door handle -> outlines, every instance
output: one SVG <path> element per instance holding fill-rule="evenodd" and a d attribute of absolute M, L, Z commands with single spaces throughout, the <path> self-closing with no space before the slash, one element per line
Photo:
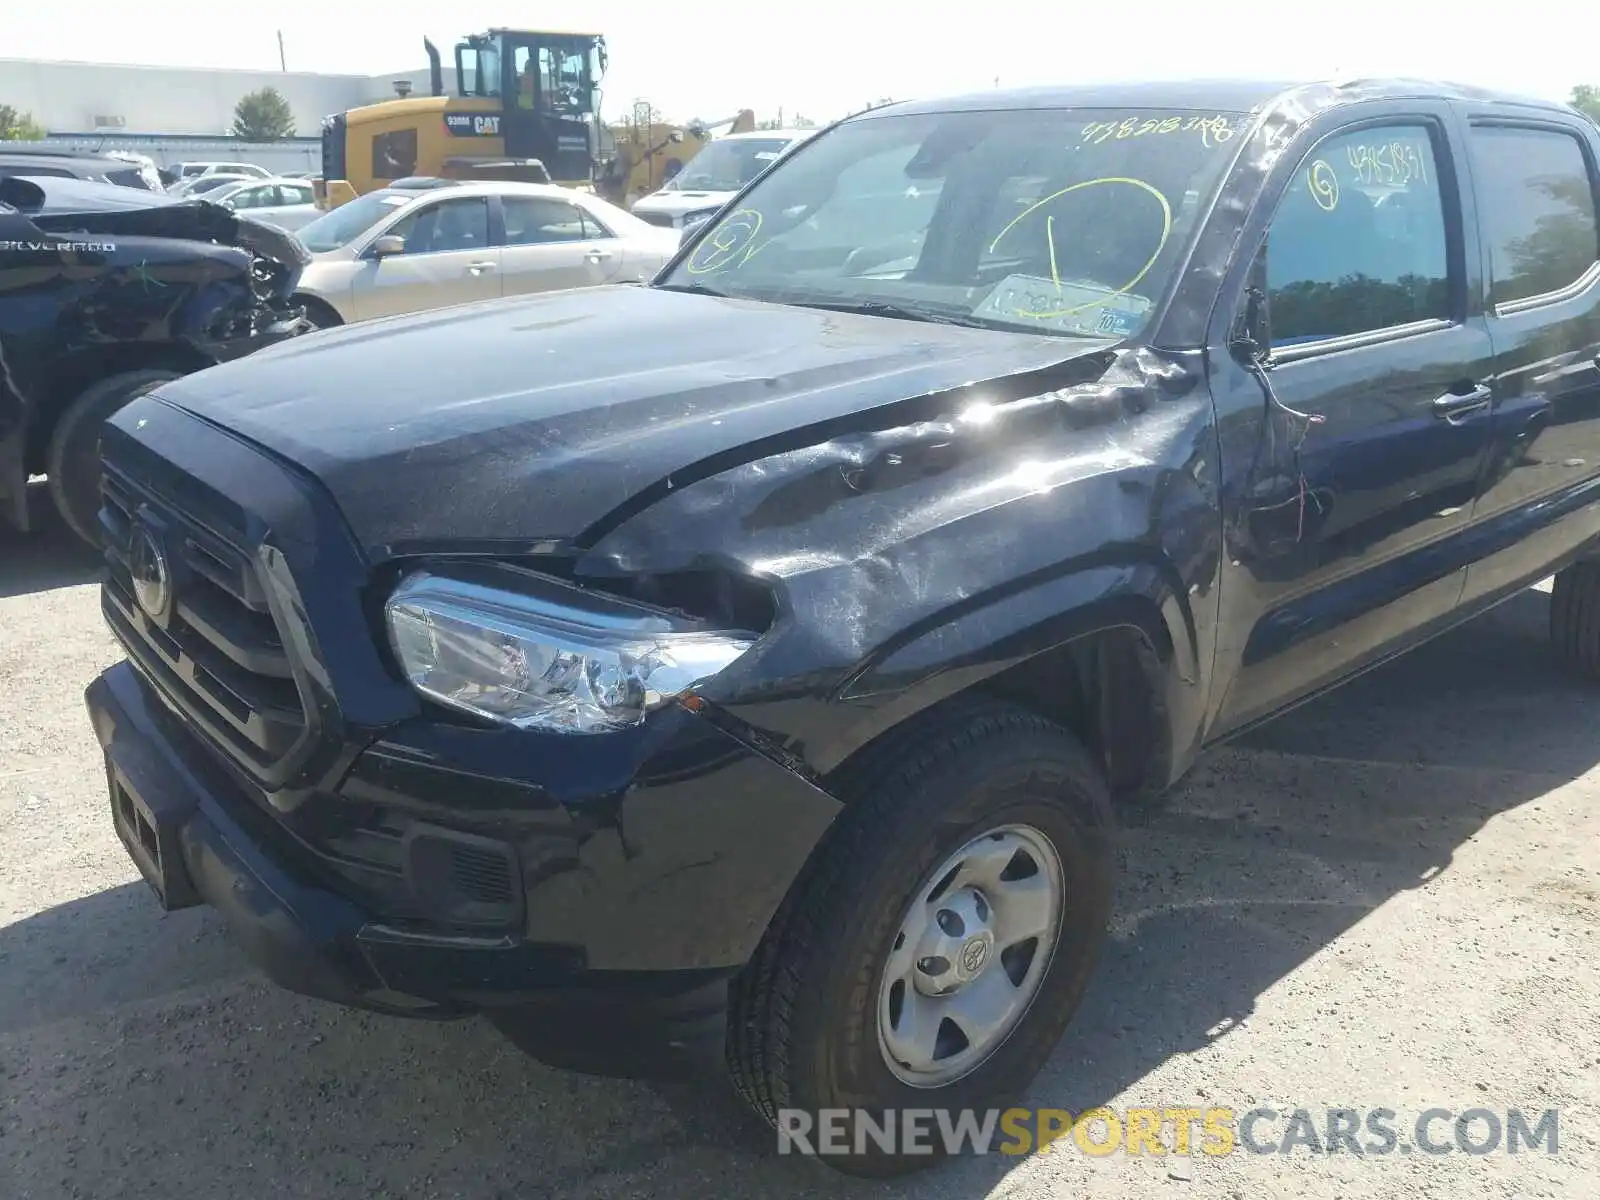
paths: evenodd
<path fill-rule="evenodd" d="M 481 261 L 468 264 L 467 269 L 472 275 L 477 275 L 489 270 L 493 269 L 495 265 L 493 261 Z"/>
<path fill-rule="evenodd" d="M 1434 399 L 1431 405 L 1434 415 L 1454 424 L 1458 424 L 1470 416 L 1489 408 L 1493 397 L 1492 391 L 1487 384 L 1477 384 L 1466 392 L 1448 392 Z"/>
<path fill-rule="evenodd" d="M 586 256 L 590 262 L 599 262 L 607 260 L 613 256 L 611 251 L 599 248 L 590 248 L 587 252 Z"/>

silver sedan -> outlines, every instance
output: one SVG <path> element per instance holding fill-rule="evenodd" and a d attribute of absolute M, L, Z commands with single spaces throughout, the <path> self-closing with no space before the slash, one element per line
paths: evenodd
<path fill-rule="evenodd" d="M 313 257 L 301 276 L 298 294 L 314 324 L 327 326 L 514 295 L 650 279 L 679 247 L 679 233 L 653 227 L 592 194 L 554 186 L 498 181 L 473 182 L 417 179 L 359 196 L 303 226 L 297 235 Z"/>
<path fill-rule="evenodd" d="M 269 224 L 285 230 L 297 230 L 322 215 L 315 206 L 313 188 L 311 182 L 287 177 L 271 177 L 264 179 L 246 180 L 220 187 L 206 194 L 206 198 L 252 220 Z"/>

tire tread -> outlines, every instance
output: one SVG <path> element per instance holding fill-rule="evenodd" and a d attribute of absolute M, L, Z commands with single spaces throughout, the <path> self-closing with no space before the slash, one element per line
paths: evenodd
<path fill-rule="evenodd" d="M 1600 680 L 1600 561 L 1584 560 L 1572 564 L 1556 574 L 1552 590 L 1550 609 L 1550 632 L 1552 644 L 1560 657 L 1583 675 L 1594 680 Z"/>

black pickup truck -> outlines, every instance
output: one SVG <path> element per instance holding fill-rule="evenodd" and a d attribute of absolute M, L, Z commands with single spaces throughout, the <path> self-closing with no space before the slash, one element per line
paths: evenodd
<path fill-rule="evenodd" d="M 269 975 L 297 991 L 387 1012 L 434 1017 L 481 1013 L 546 1061 L 590 1070 L 653 1073 L 712 1046 L 756 1110 L 1003 1106 L 1048 1058 L 1089 981 L 1113 900 L 1115 818 L 1174 783 L 1203 751 L 1555 573 L 1553 639 L 1579 669 L 1600 670 L 1600 232 L 1600 130 L 1562 106 L 1404 80 L 1292 86 L 1198 83 L 1005 92 L 881 108 L 831 126 L 752 183 L 652 282 L 456 308 L 297 339 L 153 391 L 117 415 L 104 438 L 105 614 L 128 655 L 88 689 L 118 832 L 164 906 L 214 905 Z M 840 1167 L 877 1174 L 926 1162 L 869 1148 Z"/>

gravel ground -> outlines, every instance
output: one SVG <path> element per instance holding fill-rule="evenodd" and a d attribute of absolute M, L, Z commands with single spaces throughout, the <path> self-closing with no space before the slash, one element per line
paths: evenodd
<path fill-rule="evenodd" d="M 1200 764 L 1165 814 L 1124 834 L 1125 874 L 1113 941 L 1080 1016 L 1032 1089 L 1035 1106 L 1306 1108 L 1394 1109 L 1402 1142 L 1425 1109 L 1559 1110 L 1558 1152 L 1356 1155 L 1086 1156 L 1068 1140 L 1043 1156 L 967 1159 L 901 1184 L 866 1186 L 774 1149 L 773 1140 L 719 1092 L 593 1079 L 556 1072 L 520 1057 L 481 1023 L 420 1024 L 351 1013 L 279 992 L 255 976 L 207 910 L 162 916 L 111 832 L 98 756 L 81 706 L 82 687 L 117 654 L 98 614 L 93 565 L 57 531 L 0 542 L 0 806 L 0 1199 L 71 1197 L 405 1197 L 409 1198 L 914 1196 L 921 1197 L 1574 1197 L 1595 1195 L 1600 1087 L 1600 807 L 1600 696 L 1555 670 L 1543 641 L 1548 596 L 1537 590 Z M 1282 1136 L 1283 1122 L 1261 1126 L 1258 1141 Z"/>

